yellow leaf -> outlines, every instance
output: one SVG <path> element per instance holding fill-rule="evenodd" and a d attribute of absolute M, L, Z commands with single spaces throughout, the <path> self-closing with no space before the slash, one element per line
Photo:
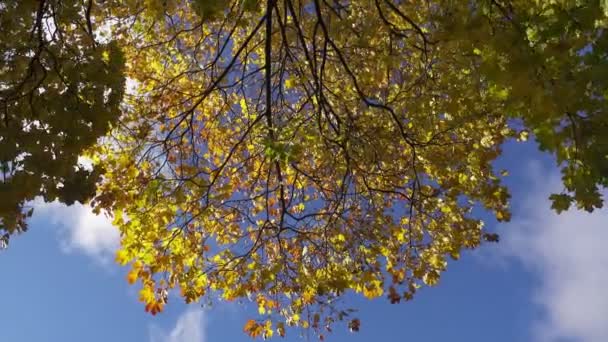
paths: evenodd
<path fill-rule="evenodd" d="M 116 253 L 115 261 L 119 264 L 122 265 L 126 265 L 129 261 L 130 259 L 126 250 L 122 249 Z"/>
<path fill-rule="evenodd" d="M 133 284 L 137 281 L 139 274 L 139 269 L 136 269 L 134 268 L 130 270 L 127 275 L 127 279 L 129 284 Z"/>

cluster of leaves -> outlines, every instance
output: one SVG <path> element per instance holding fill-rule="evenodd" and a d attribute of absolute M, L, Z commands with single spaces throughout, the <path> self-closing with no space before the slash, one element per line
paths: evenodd
<path fill-rule="evenodd" d="M 248 298 L 257 302 L 261 319 L 248 321 L 244 329 L 251 336 L 285 335 L 285 325 L 313 329 L 321 338 L 334 322 L 351 317 L 337 299 L 350 290 L 371 298 L 385 296 L 393 303 L 411 299 L 420 285 L 436 285 L 449 257 L 456 260 L 463 248 L 475 248 L 483 239 L 496 240 L 496 235 L 482 232 L 482 222 L 470 213 L 477 204 L 494 212 L 498 220 L 509 220 L 508 195 L 491 165 L 505 139 L 527 135 L 508 126 L 509 120 L 520 118 L 534 132 L 542 147 L 556 153 L 563 166 L 567 193 L 558 195 L 588 209 L 601 206 L 597 185 L 604 185 L 602 164 L 584 155 L 606 156 L 601 134 L 584 134 L 579 128 L 597 129 L 605 118 L 602 78 L 593 76 L 605 61 L 601 47 L 604 16 L 597 3 L 527 1 L 454 3 L 450 1 L 412 2 L 375 1 L 323 2 L 319 0 L 253 1 L 164 1 L 161 17 L 156 6 L 138 8 L 123 18 L 135 31 L 126 40 L 130 76 L 138 88 L 129 99 L 114 140 L 96 148 L 97 161 L 108 169 L 96 203 L 98 208 L 112 211 L 123 237 L 118 259 L 123 265 L 134 260 L 129 281 L 142 281 L 141 299 L 154 314 L 167 302 L 166 293 L 177 286 L 187 302 L 220 297 L 230 301 Z M 361 322 L 352 318 L 348 326 L 357 331 Z M 581 120 L 594 120 L 584 127 Z M 577 183 L 583 174 L 587 183 Z"/>
<path fill-rule="evenodd" d="M 321 336 L 334 322 L 349 317 L 337 299 L 349 290 L 371 298 L 387 296 L 392 303 L 410 299 L 422 284 L 436 285 L 449 257 L 457 260 L 463 248 L 475 248 L 483 239 L 482 222 L 470 213 L 476 204 L 495 212 L 497 220 L 509 220 L 508 194 L 490 164 L 500 153 L 501 142 L 517 133 L 507 125 L 504 94 L 485 77 L 483 60 L 465 31 L 452 35 L 457 25 L 469 25 L 464 22 L 447 22 L 462 5 L 376 1 L 327 2 L 286 0 L 261 2 L 251 1 L 208 2 L 164 1 L 162 17 L 157 6 L 135 8 L 121 19 L 133 30 L 125 42 L 129 76 L 138 89 L 127 97 L 120 127 L 107 144 L 99 145 L 94 153 L 107 170 L 95 206 L 113 212 L 123 240 L 117 259 L 122 264 L 134 262 L 128 279 L 142 282 L 141 299 L 153 314 L 166 304 L 166 293 L 177 287 L 187 302 L 220 298 L 230 301 L 248 298 L 257 301 L 262 319 L 249 321 L 244 329 L 252 336 L 284 335 L 286 325 L 312 328 Z M 359 330 L 359 320 L 350 320 L 352 330 Z M 491 19 L 503 24 L 501 14 Z"/>
<path fill-rule="evenodd" d="M 525 139 L 531 130 L 543 149 L 555 154 L 564 174 L 564 193 L 553 195 L 555 210 L 565 210 L 572 204 L 590 211 L 603 205 L 598 187 L 607 185 L 608 143 L 606 106 L 607 20 L 601 1 L 565 0 L 459 1 L 325 0 L 108 0 L 84 7 L 80 1 L 26 1 L 22 3 L 75 8 L 70 20 L 52 17 L 53 28 L 67 26 L 56 35 L 43 35 L 40 54 L 16 53 L 27 62 L 17 65 L 8 54 L 4 61 L 18 75 L 0 79 L 0 100 L 13 105 L 12 131 L 19 131 L 38 153 L 29 152 L 6 131 L 0 143 L 12 142 L 18 152 L 1 158 L 13 171 L 5 185 L 27 176 L 48 181 L 57 187 L 36 185 L 15 200 L 16 207 L 36 194 L 71 201 L 56 192 L 68 185 L 67 168 L 38 171 L 33 165 L 72 165 L 83 147 L 104 172 L 94 200 L 95 210 L 111 212 L 123 239 L 117 262 L 130 265 L 129 283 L 141 282 L 140 298 L 152 315 L 162 311 L 171 290 L 179 289 L 186 302 L 205 300 L 256 301 L 260 317 L 247 322 L 243 330 L 253 337 L 285 336 L 287 325 L 313 330 L 321 339 L 336 321 L 348 320 L 349 329 L 358 331 L 361 323 L 339 299 L 348 291 L 370 298 L 385 297 L 392 303 L 410 300 L 421 286 L 435 286 L 450 259 L 458 259 L 462 251 L 497 239 L 472 212 L 475 206 L 492 211 L 499 222 L 509 220 L 508 193 L 492 164 L 506 139 Z M 91 20 L 80 21 L 90 8 L 115 41 L 104 45 L 94 43 Z M 24 24 L 5 24 L 13 30 L 35 27 L 17 4 L 0 6 Z M 26 79 L 20 100 L 5 101 L 5 87 L 16 87 L 14 79 Z M 120 118 L 110 136 L 91 146 L 120 111 Z M 122 99 L 122 60 L 133 89 Z M 43 81 L 37 83 L 31 62 L 42 67 Z M 43 153 L 49 163 L 24 162 Z M 36 40 L 23 40 L 34 53 Z M 514 127 L 522 121 L 525 131 Z"/>
<path fill-rule="evenodd" d="M 0 135 L 0 232 L 7 243 L 9 234 L 25 230 L 27 217 L 31 216 L 33 210 L 24 208 L 25 203 L 40 195 L 47 201 L 59 200 L 69 204 L 78 201 L 84 202 L 95 193 L 95 185 L 100 173 L 99 168 L 87 170 L 76 165 L 78 157 L 100 137 L 107 133 L 111 123 L 119 118 L 124 82 L 122 71 L 124 62 L 120 49 L 113 43 L 100 44 L 95 41 L 93 29 L 94 20 L 93 1 L 63 0 L 26 0 L 22 1 L 0 1 Z"/>
<path fill-rule="evenodd" d="M 503 111 L 507 115 L 521 119 L 526 127 L 533 133 L 541 149 L 553 153 L 562 169 L 564 189 L 562 193 L 552 195 L 553 207 L 557 212 L 565 211 L 574 203 L 578 208 L 589 211 L 602 206 L 602 197 L 598 188 L 608 186 L 608 136 L 604 133 L 608 127 L 608 55 L 608 37 L 605 33 L 608 6 L 605 1 L 490 1 L 488 6 L 480 6 L 481 16 L 471 16 L 468 10 L 456 14 L 444 28 L 455 31 L 450 34 L 467 34 L 481 60 L 480 68 L 489 85 L 504 97 Z M 502 20 L 488 20 L 493 10 Z M 467 18 L 459 23 L 455 21 L 463 18 Z"/>

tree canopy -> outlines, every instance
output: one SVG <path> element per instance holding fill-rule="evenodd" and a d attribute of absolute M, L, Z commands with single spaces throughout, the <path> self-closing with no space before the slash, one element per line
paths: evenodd
<path fill-rule="evenodd" d="M 563 175 L 564 191 L 551 197 L 558 212 L 574 206 L 590 211 L 603 205 L 599 189 L 608 185 L 608 103 L 607 17 L 603 2 L 575 0 L 535 1 L 259 0 L 148 0 L 64 1 L 25 1 L 28 12 L 6 3 L 0 11 L 16 14 L 5 25 L 23 36 L 40 31 L 43 38 L 41 53 L 35 54 L 39 41 L 25 39 L 22 53 L 5 53 L 0 98 L 10 109 L 0 143 L 0 160 L 13 172 L 1 186 L 22 190 L 20 179 L 37 179 L 26 193 L 11 194 L 12 210 L 37 194 L 70 202 L 95 192 L 94 208 L 111 214 L 122 236 L 117 262 L 131 265 L 128 282 L 142 282 L 140 298 L 153 315 L 162 310 L 172 289 L 179 288 L 185 301 L 251 299 L 258 304 L 260 316 L 247 322 L 244 329 L 251 336 L 285 335 L 287 325 L 309 328 L 322 338 L 335 321 L 346 320 L 353 331 L 361 325 L 340 299 L 350 291 L 372 298 L 386 296 L 391 303 L 409 300 L 422 285 L 436 285 L 449 259 L 458 259 L 462 250 L 474 248 L 484 241 L 497 241 L 497 235 L 486 231 L 472 208 L 481 207 L 493 213 L 498 221 L 510 220 L 508 191 L 500 182 L 507 172 L 492 167 L 505 141 L 533 135 L 542 149 L 555 155 Z M 62 37 L 52 40 L 51 29 L 35 29 L 36 5 L 48 6 L 53 29 L 62 25 L 53 8 L 73 8 Z M 101 175 L 96 187 L 79 187 L 78 197 L 67 184 L 79 184 L 84 178 L 73 167 L 78 154 L 91 156 Z M 0 44 L 8 52 L 16 44 L 3 31 Z M 105 43 L 94 43 L 95 32 L 106 32 Z M 123 71 L 130 89 L 123 94 Z M 56 72 L 54 65 L 68 65 Z"/>
<path fill-rule="evenodd" d="M 26 217 L 31 216 L 31 209 L 24 208 L 25 203 L 40 195 L 47 201 L 59 200 L 68 204 L 78 201 L 85 202 L 95 193 L 95 183 L 98 179 L 99 170 L 87 170 L 77 165 L 78 156 L 109 131 L 109 123 L 119 118 L 124 84 L 122 51 L 110 41 L 103 44 L 96 41 L 90 7 L 77 0 L 47 1 L 24 0 L 20 1 L 0 1 L 0 111 L 0 235 L 26 230 Z"/>

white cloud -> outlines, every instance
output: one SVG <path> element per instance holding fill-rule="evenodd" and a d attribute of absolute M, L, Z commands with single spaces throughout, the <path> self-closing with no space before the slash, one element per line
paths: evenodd
<path fill-rule="evenodd" d="M 112 259 L 119 246 L 119 232 L 111 223 L 110 219 L 102 215 L 98 215 L 94 214 L 90 206 L 77 203 L 73 205 L 69 206 L 64 205 L 57 202 L 47 203 L 38 200 L 33 203 L 34 209 L 34 219 L 47 221 L 55 225 L 59 228 L 59 233 L 62 249 L 66 252 L 81 252 L 99 261 L 104 263 Z"/>
<path fill-rule="evenodd" d="M 542 318 L 534 324 L 533 333 L 537 341 L 549 342 L 571 339 L 582 342 L 608 342 L 608 295 L 606 291 L 608 287 L 608 209 L 597 210 L 592 214 L 581 211 L 573 210 L 557 215 L 551 210 L 548 195 L 561 189 L 559 175 L 545 172 L 535 165 L 530 169 L 530 185 L 527 198 L 516 208 L 514 221 L 502 228 L 501 252 L 520 261 L 540 281 L 534 299 L 542 311 Z"/>
<path fill-rule="evenodd" d="M 205 324 L 206 326 L 204 311 L 200 309 L 191 309 L 183 313 L 178 319 L 173 329 L 168 334 L 156 326 L 152 326 L 150 330 L 150 342 L 205 342 Z"/>

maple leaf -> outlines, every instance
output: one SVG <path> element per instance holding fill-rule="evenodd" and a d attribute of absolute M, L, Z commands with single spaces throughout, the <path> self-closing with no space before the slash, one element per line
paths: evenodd
<path fill-rule="evenodd" d="M 245 325 L 243 329 L 245 333 L 249 335 L 250 337 L 255 338 L 263 334 L 265 330 L 265 326 L 260 324 L 254 320 L 248 320 Z"/>

